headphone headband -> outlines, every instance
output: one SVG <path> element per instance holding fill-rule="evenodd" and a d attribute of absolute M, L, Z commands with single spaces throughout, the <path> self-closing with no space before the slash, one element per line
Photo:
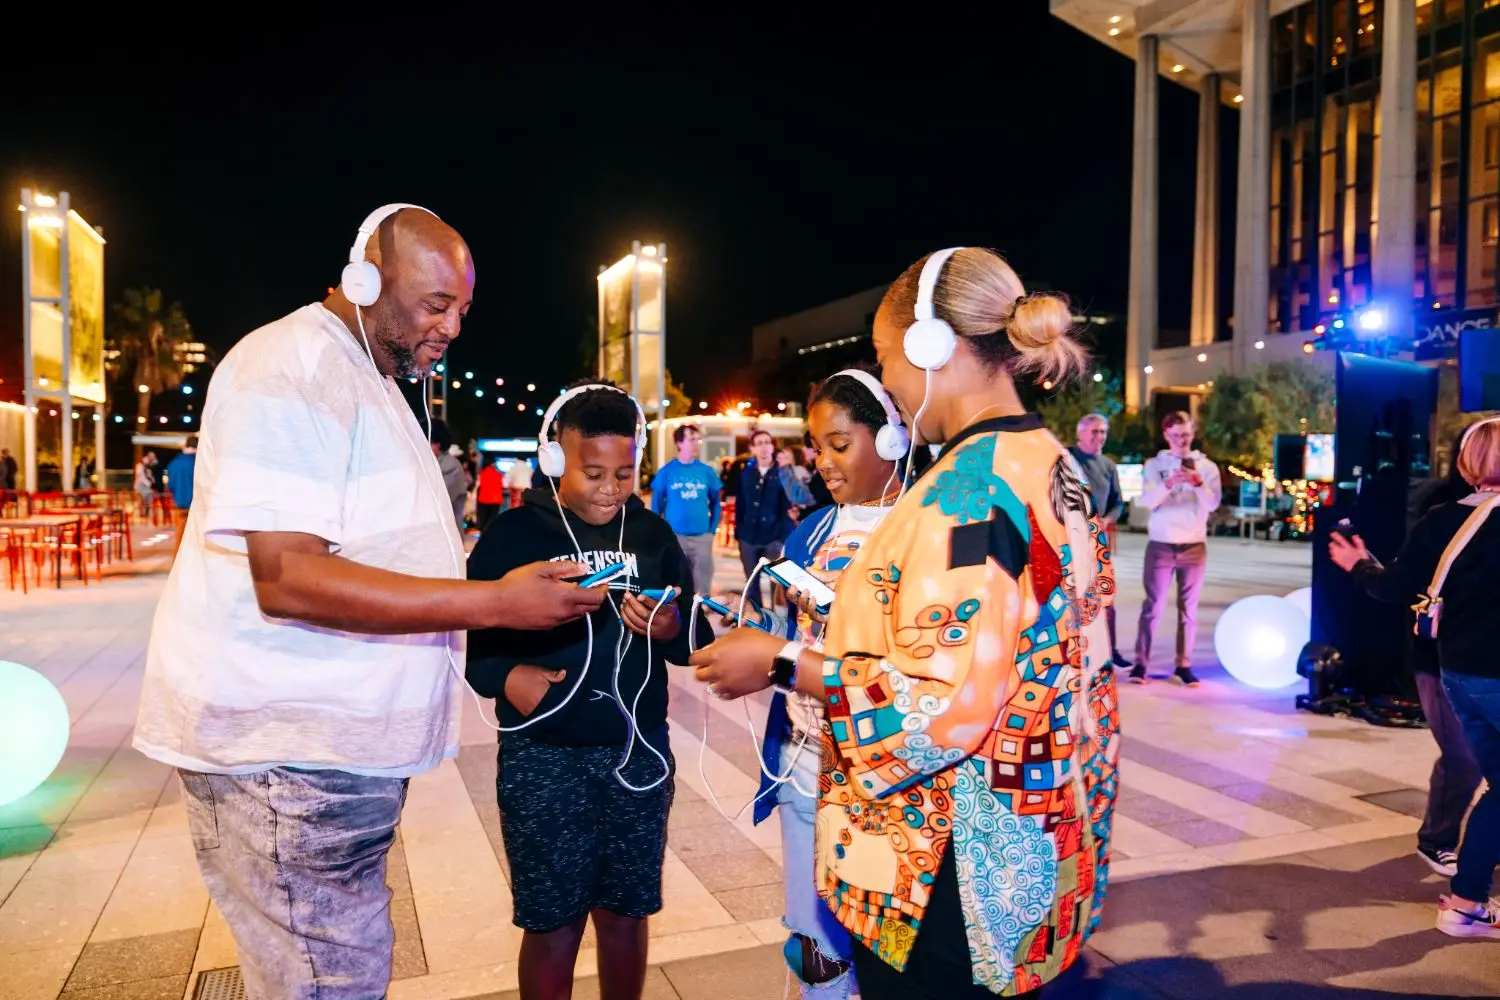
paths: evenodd
<path fill-rule="evenodd" d="M 1477 421 L 1466 428 L 1460 439 L 1458 453 L 1452 457 L 1455 462 L 1460 457 L 1474 430 L 1480 427 L 1491 423 L 1500 422 L 1500 416 L 1492 416 Z"/>
<path fill-rule="evenodd" d="M 548 433 L 557 414 L 568 401 L 590 391 L 600 390 L 615 391 L 625 396 L 632 402 L 637 414 L 637 428 L 635 436 L 635 442 L 639 453 L 647 443 L 646 417 L 640 404 L 631 394 L 615 385 L 607 383 L 593 383 L 569 388 L 555 399 L 545 412 L 538 436 L 539 448 L 544 448 L 549 442 Z"/>
<path fill-rule="evenodd" d="M 863 384 L 877 400 L 885 412 L 888 424 L 895 425 L 901 425 L 902 421 L 893 401 L 880 382 L 869 373 L 859 369 L 846 369 L 835 373 L 824 382 L 842 376 L 853 378 Z"/>
<path fill-rule="evenodd" d="M 942 271 L 949 258 L 964 247 L 953 247 L 930 253 L 919 278 L 917 300 L 914 311 L 916 321 L 935 319 L 935 290 Z"/>
<path fill-rule="evenodd" d="M 362 222 L 349 252 L 349 262 L 358 264 L 364 261 L 368 243 L 374 232 L 384 220 L 402 210 L 410 208 L 426 212 L 435 218 L 439 218 L 434 212 L 421 206 L 407 203 L 391 203 L 376 209 Z"/>

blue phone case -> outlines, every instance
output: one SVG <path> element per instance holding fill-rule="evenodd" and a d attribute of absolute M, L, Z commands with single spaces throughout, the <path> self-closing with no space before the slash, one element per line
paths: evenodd
<path fill-rule="evenodd" d="M 625 563 L 616 563 L 598 571 L 580 581 L 578 585 L 586 588 L 591 587 L 610 580 L 621 574 L 625 568 Z"/>
<path fill-rule="evenodd" d="M 662 589 L 655 589 L 643 590 L 638 593 L 640 597 L 658 602 L 663 601 L 669 590 L 675 590 L 675 588 L 666 588 Z"/>

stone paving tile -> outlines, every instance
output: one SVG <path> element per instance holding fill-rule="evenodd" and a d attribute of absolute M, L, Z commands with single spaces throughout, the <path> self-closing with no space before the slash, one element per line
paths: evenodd
<path fill-rule="evenodd" d="M 1165 824 L 1187 822 L 1202 819 L 1200 815 L 1184 807 L 1153 795 L 1126 787 L 1119 793 L 1115 807 L 1116 813 L 1156 829 Z"/>
<path fill-rule="evenodd" d="M 1409 788 L 1401 788 L 1394 790 L 1358 796 L 1362 800 L 1407 816 L 1421 818 L 1425 815 L 1428 793 L 1424 790 Z"/>
<path fill-rule="evenodd" d="M 757 849 L 732 853 L 698 853 L 681 859 L 710 893 L 761 885 L 781 885 L 782 875 L 781 867 Z"/>
<path fill-rule="evenodd" d="M 727 910 L 737 923 L 747 923 L 757 920 L 781 917 L 784 911 L 785 891 L 780 883 L 742 887 L 714 893 L 715 899 Z"/>
<path fill-rule="evenodd" d="M 1208 818 L 1195 818 L 1181 821 L 1157 824 L 1153 827 L 1161 833 L 1182 841 L 1194 847 L 1204 847 L 1236 842 L 1245 839 L 1247 835 L 1242 831 L 1223 823 Z M 1120 856 L 1127 856 L 1123 852 L 1113 851 Z"/>
<path fill-rule="evenodd" d="M 1315 777 L 1344 786 L 1364 795 L 1405 789 L 1409 787 L 1398 780 L 1360 769 L 1351 769 L 1315 773 Z"/>
<path fill-rule="evenodd" d="M 85 989 L 64 991 L 60 996 L 60 1000 L 181 1000 L 187 984 L 188 975 L 166 976 Z"/>
<path fill-rule="evenodd" d="M 201 930 L 197 928 L 102 942 L 91 942 L 85 946 L 64 988 L 65 992 L 146 980 L 168 975 L 185 976 L 191 971 Z"/>
<path fill-rule="evenodd" d="M 392 979 L 404 979 L 427 974 L 428 970 L 414 899 L 409 896 L 392 900 L 390 911 L 394 932 Z"/>
<path fill-rule="evenodd" d="M 684 1000 L 683 996 L 672 985 L 662 967 L 655 966 L 648 968 L 642 1000 Z M 594 977 L 576 979 L 572 995 L 573 1000 L 600 1000 L 599 980 Z M 468 998 L 468 1000 L 520 1000 L 520 991 L 508 991 L 503 993 L 489 994 Z"/>
<path fill-rule="evenodd" d="M 1219 793 L 1248 804 L 1257 806 L 1282 816 L 1302 822 L 1316 829 L 1361 821 L 1363 817 L 1318 802 L 1262 782 L 1252 781 L 1243 781 L 1239 784 L 1223 786 L 1216 789 Z"/>

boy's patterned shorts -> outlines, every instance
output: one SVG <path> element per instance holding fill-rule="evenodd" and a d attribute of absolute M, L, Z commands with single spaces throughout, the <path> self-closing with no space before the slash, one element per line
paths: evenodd
<path fill-rule="evenodd" d="M 645 918 L 662 908 L 662 871 L 667 839 L 667 819 L 674 793 L 675 767 L 664 729 L 648 738 L 672 766 L 672 776 L 647 793 L 626 790 L 613 776 L 625 749 L 620 746 L 561 746 L 528 739 L 524 733 L 502 734 L 498 757 L 497 786 L 503 843 L 510 870 L 515 924 L 528 931 L 547 932 L 569 925 L 598 907 L 623 916 Z M 621 775 L 638 788 L 654 783 L 662 774 L 661 760 L 637 742 Z"/>

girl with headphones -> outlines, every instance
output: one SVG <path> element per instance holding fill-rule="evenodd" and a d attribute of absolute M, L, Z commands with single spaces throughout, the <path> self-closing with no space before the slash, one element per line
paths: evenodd
<path fill-rule="evenodd" d="M 1118 750 L 1118 718 L 1104 610 L 1114 593 L 1109 552 L 1075 461 L 1018 399 L 1015 377 L 1059 380 L 1083 368 L 1084 353 L 1071 338 L 1071 309 L 1059 296 L 1027 293 L 1006 261 L 986 249 L 956 248 L 935 253 L 910 267 L 888 290 L 874 319 L 873 339 L 884 383 L 922 441 L 943 443 L 935 463 L 909 488 L 844 567 L 818 650 L 741 627 L 694 654 L 691 662 L 720 698 L 740 697 L 774 684 L 823 701 L 828 729 L 815 822 L 814 885 L 835 918 L 851 935 L 853 964 L 863 1000 L 1034 996 L 1073 963 L 1102 914 Z"/>
<path fill-rule="evenodd" d="M 911 443 L 893 402 L 873 374 L 851 368 L 829 377 L 814 390 L 808 406 L 808 430 L 816 452 L 816 467 L 836 504 L 822 508 L 803 519 L 786 543 L 784 555 L 834 589 L 844 569 L 892 507 L 899 493 L 898 468 Z M 784 922 L 791 932 L 784 952 L 790 967 L 802 984 L 802 996 L 843 1000 L 857 992 L 852 981 L 849 936 L 818 897 L 813 885 L 813 828 L 823 743 L 824 707 L 819 700 L 796 691 L 778 692 L 771 702 L 762 751 L 762 780 L 753 819 L 759 825 L 779 804 L 785 891 Z M 816 649 L 825 620 L 810 601 L 790 590 L 791 619 L 776 618 L 770 631 Z"/>

